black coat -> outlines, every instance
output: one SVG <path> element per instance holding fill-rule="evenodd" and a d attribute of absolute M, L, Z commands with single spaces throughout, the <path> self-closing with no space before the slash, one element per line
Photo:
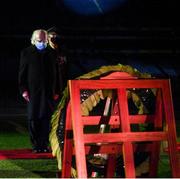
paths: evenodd
<path fill-rule="evenodd" d="M 50 106 L 52 103 L 54 94 L 58 94 L 57 90 L 57 66 L 56 53 L 52 49 L 48 47 L 44 50 L 41 51 L 37 50 L 35 46 L 31 45 L 31 46 L 22 50 L 21 54 L 19 70 L 19 86 L 21 95 L 24 91 L 28 91 L 30 96 L 29 109 L 29 118 L 40 118 L 45 116 L 50 115 Z"/>
<path fill-rule="evenodd" d="M 48 48 L 42 51 L 38 51 L 35 46 L 31 46 L 22 50 L 21 55 L 19 71 L 19 86 L 21 95 L 26 89 L 30 94 L 30 96 L 31 96 L 35 95 L 38 90 L 43 89 L 49 97 L 53 97 L 53 96 L 56 92 L 56 88 L 57 84 L 56 83 L 57 79 L 56 68 L 57 70 L 56 54 L 52 49 Z"/>

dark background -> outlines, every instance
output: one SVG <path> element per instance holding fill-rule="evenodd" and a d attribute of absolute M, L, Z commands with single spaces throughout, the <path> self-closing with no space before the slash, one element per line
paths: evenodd
<path fill-rule="evenodd" d="M 180 70 L 178 62 L 180 55 L 180 34 L 179 7 L 178 0 L 127 0 L 122 6 L 118 6 L 114 9 L 106 13 L 99 13 L 95 15 L 81 14 L 76 13 L 66 7 L 63 0 L 39 0 L 23 1 L 2 1 L 0 5 L 0 40 L 1 44 L 0 49 L 0 116 L 9 115 L 24 114 L 25 103 L 19 94 L 17 82 L 20 50 L 30 44 L 30 38 L 33 31 L 38 28 L 48 29 L 54 26 L 58 28 L 62 44 L 66 47 L 66 51 L 69 63 L 69 78 L 74 78 L 82 74 L 98 68 L 103 65 L 114 65 L 120 63 L 130 65 L 142 72 L 148 72 L 158 77 L 163 77 L 170 78 L 172 82 L 172 87 L 176 118 L 178 119 L 180 109 L 178 105 L 179 101 L 179 76 Z M 74 0 L 75 4 L 79 2 Z"/>

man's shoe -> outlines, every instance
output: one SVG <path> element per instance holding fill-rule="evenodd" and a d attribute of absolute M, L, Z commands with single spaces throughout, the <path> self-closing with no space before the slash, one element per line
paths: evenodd
<path fill-rule="evenodd" d="M 50 153 L 51 152 L 49 148 L 50 147 L 41 147 L 40 150 L 41 153 Z"/>
<path fill-rule="evenodd" d="M 45 153 L 49 153 L 51 151 L 47 148 L 44 148 L 40 150 L 42 151 L 40 152 Z"/>
<path fill-rule="evenodd" d="M 35 153 L 41 153 L 41 149 L 38 147 L 33 147 L 32 152 Z"/>
<path fill-rule="evenodd" d="M 35 153 L 40 153 L 42 151 L 39 149 L 33 149 L 32 152 Z"/>

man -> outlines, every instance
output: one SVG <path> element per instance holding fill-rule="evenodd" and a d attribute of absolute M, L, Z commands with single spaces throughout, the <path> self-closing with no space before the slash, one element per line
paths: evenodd
<path fill-rule="evenodd" d="M 56 68 L 57 70 L 56 54 L 51 48 L 47 46 L 48 40 L 48 35 L 46 31 L 42 29 L 38 29 L 33 32 L 31 39 L 31 45 L 21 51 L 20 63 L 19 70 L 19 76 L 18 76 L 20 92 L 25 100 L 27 101 L 28 107 L 28 124 L 29 132 L 33 150 L 34 153 L 45 152 L 49 152 L 48 146 L 49 142 L 50 122 L 54 107 L 54 97 L 57 97 L 57 92 L 56 88 L 57 84 L 56 80 L 57 74 Z"/>
<path fill-rule="evenodd" d="M 61 96 L 63 91 L 67 85 L 68 75 L 68 67 L 67 60 L 64 48 L 62 41 L 59 36 L 57 30 L 58 32 L 57 28 L 53 27 L 47 30 L 48 34 L 48 45 L 55 51 L 56 51 L 57 56 L 56 60 L 57 60 L 58 67 L 57 65 L 58 76 L 57 78 L 59 82 L 58 81 L 59 87 L 58 85 L 59 93 L 57 93 Z"/>
<path fill-rule="evenodd" d="M 68 65 L 66 56 L 65 51 L 64 45 L 62 41 L 62 40 L 58 34 L 58 31 L 56 27 L 51 27 L 53 28 L 48 29 L 48 45 L 55 51 L 57 56 L 56 59 L 58 65 L 57 68 L 58 75 L 57 78 L 59 82 L 58 83 L 59 98 L 60 100 L 63 95 L 63 92 L 66 86 L 67 86 L 68 74 Z M 65 122 L 66 114 L 66 110 L 64 110 L 65 108 L 61 110 L 61 118 L 59 119 L 59 123 L 58 132 L 60 145 L 63 151 L 64 139 Z"/>

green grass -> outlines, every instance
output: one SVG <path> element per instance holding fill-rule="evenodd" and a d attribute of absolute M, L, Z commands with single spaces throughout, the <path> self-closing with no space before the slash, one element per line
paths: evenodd
<path fill-rule="evenodd" d="M 26 134 L 10 133 L 0 133 L 0 148 L 1 150 L 6 149 L 14 149 L 27 148 L 31 148 L 31 146 L 28 135 Z"/>
<path fill-rule="evenodd" d="M 58 169 L 57 168 L 57 163 L 56 159 L 23 159 L 25 160 L 19 159 L 14 159 L 12 160 L 0 160 L 0 178 L 56 178 Z M 1 121 L 0 132 L 0 148 L 1 150 L 10 149 L 16 149 L 31 148 L 31 146 L 27 129 L 26 124 L 24 120 L 3 120 Z"/>
<path fill-rule="evenodd" d="M 171 172 L 171 170 L 169 162 L 169 158 L 167 154 L 161 154 L 159 162 L 158 176 L 156 177 L 163 178 L 170 178 L 172 177 Z"/>
<path fill-rule="evenodd" d="M 56 178 L 57 170 L 57 165 L 56 160 L 52 159 L 28 159 L 24 160 L 1 160 L 0 163 L 0 177 L 3 178 Z"/>

